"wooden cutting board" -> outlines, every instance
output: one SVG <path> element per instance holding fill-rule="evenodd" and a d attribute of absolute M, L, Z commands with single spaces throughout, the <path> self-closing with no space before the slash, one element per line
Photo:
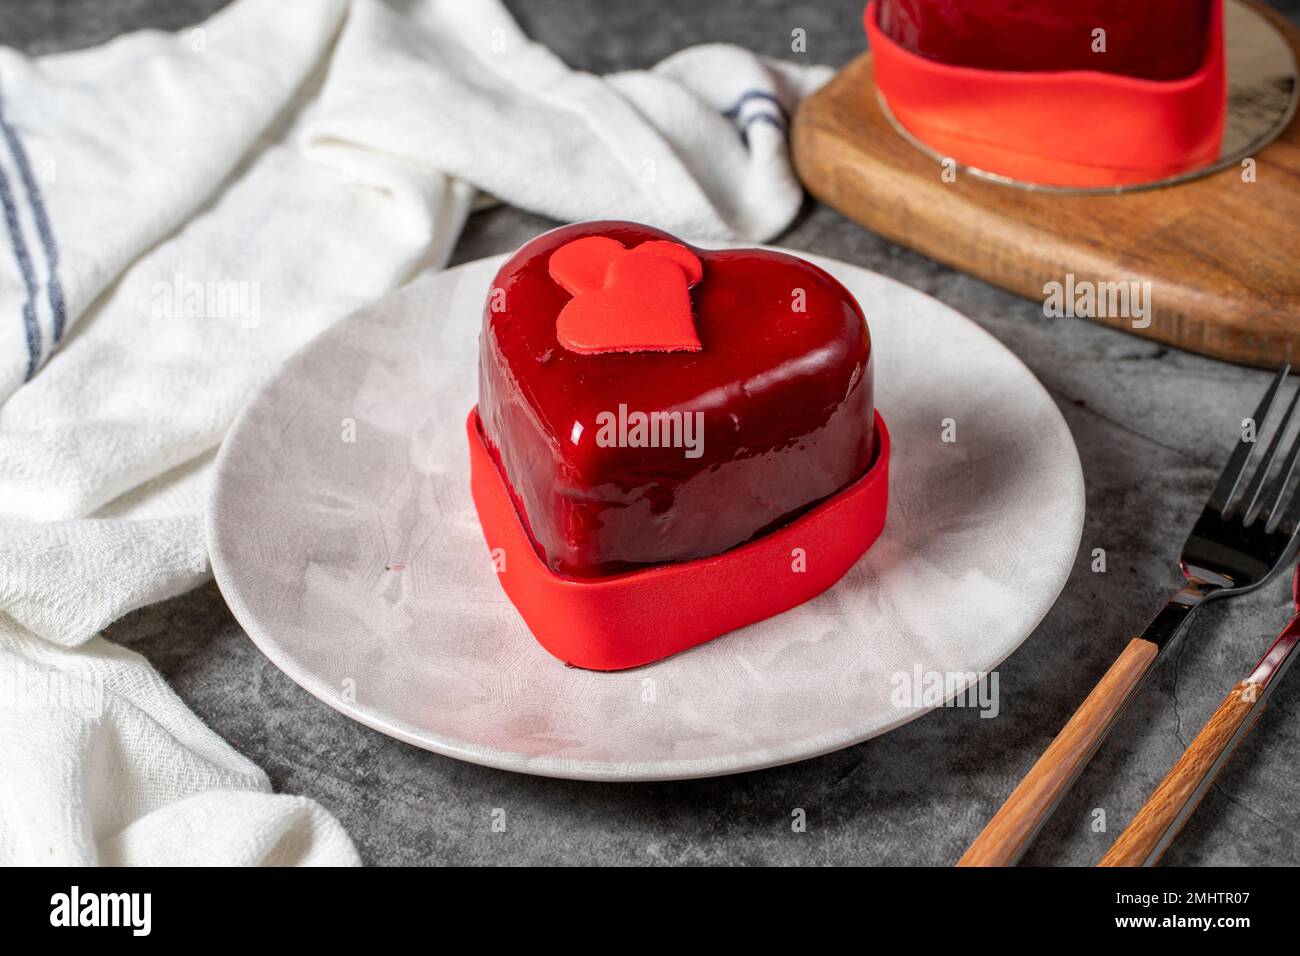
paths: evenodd
<path fill-rule="evenodd" d="M 958 171 L 955 182 L 944 182 L 940 164 L 900 136 L 883 113 L 876 97 L 870 53 L 853 60 L 829 84 L 802 104 L 793 123 L 792 145 L 798 173 L 811 193 L 872 231 L 1030 299 L 1044 301 L 1047 282 L 1065 283 L 1068 273 L 1078 282 L 1150 282 L 1150 325 L 1134 330 L 1132 318 L 1112 317 L 1097 320 L 1155 340 L 1237 363 L 1274 367 L 1300 358 L 1300 122 L 1294 121 L 1280 137 L 1256 155 L 1256 182 L 1244 182 L 1240 166 L 1175 186 L 1120 194 L 1072 194 L 1037 192 L 1000 185 Z M 1271 11 L 1263 12 L 1277 25 L 1300 60 L 1300 31 Z"/>

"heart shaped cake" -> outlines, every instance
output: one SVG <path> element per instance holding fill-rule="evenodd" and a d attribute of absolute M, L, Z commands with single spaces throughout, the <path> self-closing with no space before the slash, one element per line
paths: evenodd
<path fill-rule="evenodd" d="M 552 571 L 575 576 L 597 576 L 720 553 L 778 525 L 863 476 L 871 460 L 873 408 L 870 339 L 861 309 L 839 283 L 819 268 L 789 255 L 768 251 L 693 251 L 703 276 L 688 296 L 689 277 L 676 261 L 638 249 L 655 242 L 681 246 L 662 232 L 628 223 L 598 222 L 559 228 L 525 245 L 501 268 L 493 287 L 504 294 L 486 308 L 481 345 L 479 412 L 485 437 L 505 476 L 540 554 Z M 608 287 L 574 294 L 552 275 L 551 262 L 575 242 L 594 238 L 629 251 L 607 260 Z M 607 329 L 585 328 L 583 333 L 632 343 L 592 352 L 561 341 L 565 318 L 587 299 L 596 303 L 583 316 L 606 309 Z M 676 311 L 677 332 L 693 323 L 697 343 L 673 352 L 646 341 L 644 329 Z M 676 274 L 679 303 L 664 273 Z"/>
<path fill-rule="evenodd" d="M 535 633 L 558 656 L 583 666 L 606 668 L 642 663 L 793 605 L 835 582 L 877 535 L 884 518 L 884 480 L 864 481 L 882 456 L 873 400 L 872 351 L 866 322 L 858 303 L 830 274 L 799 258 L 771 250 L 707 250 L 688 247 L 662 231 L 626 222 L 594 222 L 562 227 L 530 241 L 503 265 L 489 291 L 480 344 L 479 403 L 470 423 L 476 500 L 490 545 L 502 552 L 502 582 Z M 589 598 L 598 604 L 553 611 L 565 622 L 539 621 L 542 603 Z M 850 498 L 871 513 L 840 511 L 836 529 L 828 515 Z M 510 554 L 508 542 L 527 542 L 528 555 Z M 813 545 L 817 568 L 798 567 Z M 726 587 L 731 593 L 708 595 L 710 587 Z M 671 626 L 673 637 L 649 636 Z"/>
<path fill-rule="evenodd" d="M 1227 89 L 1223 0 L 1071 0 L 1051 3 L 998 0 L 977 3 L 952 0 L 871 0 L 863 15 L 870 47 L 874 92 L 892 122 L 943 161 L 1040 186 L 1088 189 L 1156 183 L 1208 168 L 1220 158 L 1226 120 Z"/>

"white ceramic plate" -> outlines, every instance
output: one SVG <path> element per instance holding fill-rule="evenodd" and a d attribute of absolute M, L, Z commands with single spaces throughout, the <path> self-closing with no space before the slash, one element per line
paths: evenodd
<path fill-rule="evenodd" d="M 899 702 L 900 675 L 990 672 L 1030 634 L 1061 590 L 1077 552 L 1084 510 L 1083 477 L 1069 430 L 1048 394 L 1016 357 L 970 320 L 909 287 L 845 263 L 807 256 L 837 276 L 863 304 L 873 338 L 878 405 L 893 435 L 890 514 L 884 533 L 866 557 L 832 590 L 801 607 L 647 667 L 603 674 L 566 667 L 536 644 L 497 584 L 470 499 L 464 421 L 476 398 L 478 337 L 485 294 L 503 258 L 484 260 L 433 275 L 350 317 L 302 350 L 241 414 L 221 449 L 207 527 L 214 573 L 233 614 L 265 654 L 306 690 L 360 722 L 415 745 L 467 761 L 536 774 L 596 780 L 655 780 L 719 775 L 800 760 L 850 745 L 899 726 L 927 709 L 920 700 Z M 953 419 L 956 442 L 943 441 L 944 420 Z"/>

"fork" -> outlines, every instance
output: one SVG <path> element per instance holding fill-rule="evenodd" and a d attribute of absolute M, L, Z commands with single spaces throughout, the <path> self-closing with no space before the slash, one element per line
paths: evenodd
<path fill-rule="evenodd" d="M 1268 478 L 1300 396 L 1300 388 L 1292 398 L 1252 478 L 1247 477 L 1269 413 L 1288 374 L 1289 364 L 1281 369 L 1268 388 L 1253 418 L 1243 422 L 1243 433 L 1182 550 L 1180 561 L 1185 583 L 1152 620 L 1140 637 L 1134 637 L 959 861 L 958 866 L 1004 866 L 1016 863 L 1084 768 L 1162 655 L 1186 628 L 1194 612 L 1207 600 L 1241 594 L 1258 586 L 1280 565 L 1295 536 L 1297 519 L 1283 520 L 1297 496 L 1286 492 L 1300 452 L 1300 435 L 1292 443 L 1275 477 Z"/>

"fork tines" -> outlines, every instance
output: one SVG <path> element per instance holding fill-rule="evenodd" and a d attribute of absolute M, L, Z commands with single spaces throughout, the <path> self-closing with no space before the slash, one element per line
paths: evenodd
<path fill-rule="evenodd" d="M 1243 526 L 1248 527 L 1261 518 L 1266 521 L 1265 531 L 1274 532 L 1292 500 L 1286 494 L 1290 479 L 1300 456 L 1300 433 L 1291 440 L 1284 462 L 1270 481 L 1269 476 L 1300 398 L 1300 387 L 1295 390 L 1280 420 L 1273 431 L 1262 460 L 1251 479 L 1247 481 L 1255 449 L 1264 437 L 1267 419 L 1290 371 L 1289 364 L 1282 367 L 1271 383 L 1252 419 L 1244 422 L 1242 434 L 1211 496 L 1211 502 L 1225 520 L 1240 512 Z M 1290 534 L 1294 529 L 1288 526 L 1283 532 Z"/>

